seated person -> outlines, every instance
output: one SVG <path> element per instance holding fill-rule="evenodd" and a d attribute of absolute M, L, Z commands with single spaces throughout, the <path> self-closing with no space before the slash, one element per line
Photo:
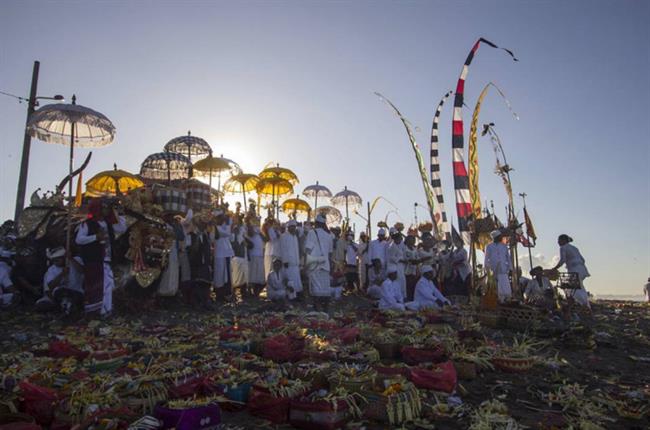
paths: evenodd
<path fill-rule="evenodd" d="M 378 305 L 379 309 L 384 310 L 398 310 L 405 311 L 404 300 L 401 289 L 401 285 L 397 278 L 397 267 L 394 265 L 389 265 L 387 269 L 387 277 L 382 284 L 381 289 L 381 296 Z"/>
<path fill-rule="evenodd" d="M 445 305 L 451 305 L 450 301 L 442 295 L 433 282 L 434 276 L 434 272 L 432 266 L 422 266 L 422 274 L 416 285 L 414 296 L 414 301 L 407 303 L 406 306 L 409 310 L 418 310 L 428 308 L 440 309 Z"/>
<path fill-rule="evenodd" d="M 5 306 L 13 303 L 15 295 L 14 294 L 15 290 L 13 282 L 11 278 L 14 263 L 13 260 L 13 253 L 0 247 L 0 306 Z"/>
<path fill-rule="evenodd" d="M 552 286 L 548 278 L 544 274 L 544 269 L 540 266 L 535 267 L 529 272 L 533 279 L 527 279 L 525 285 L 523 285 L 524 289 L 524 297 L 526 302 L 532 304 L 543 304 L 549 295 L 549 291 L 552 298 Z"/>
<path fill-rule="evenodd" d="M 282 270 L 283 266 L 281 258 L 275 258 L 272 264 L 272 271 L 268 274 L 267 281 L 267 296 L 272 302 L 282 304 L 291 296 L 295 297 L 295 293 L 290 281 L 286 275 L 286 271 Z"/>
<path fill-rule="evenodd" d="M 53 310 L 61 304 L 64 313 L 69 314 L 74 310 L 78 310 L 83 303 L 83 265 L 79 256 L 70 260 L 70 267 L 66 268 L 65 262 L 66 254 L 64 247 L 59 247 L 51 250 L 48 250 L 46 254 L 50 264 L 43 278 L 43 296 L 36 301 L 37 310 L 44 311 L 48 311 Z"/>
<path fill-rule="evenodd" d="M 379 300 L 381 296 L 381 288 L 385 278 L 382 267 L 381 260 L 377 259 L 372 259 L 372 265 L 368 271 L 368 286 L 367 293 L 370 298 L 374 300 Z"/>

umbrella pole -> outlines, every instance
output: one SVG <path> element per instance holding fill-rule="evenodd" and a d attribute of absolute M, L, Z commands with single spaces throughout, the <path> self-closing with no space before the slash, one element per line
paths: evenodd
<path fill-rule="evenodd" d="M 71 124 L 70 156 L 69 159 L 69 171 L 70 179 L 68 183 L 68 199 L 69 197 L 67 216 L 66 245 L 66 268 L 68 268 L 70 264 L 71 255 L 72 255 L 71 249 L 72 209 L 72 176 L 73 170 L 74 148 L 74 140 L 75 124 L 73 121 Z M 74 96 L 73 98 L 73 105 L 74 103 Z"/>
<path fill-rule="evenodd" d="M 242 190 L 244 203 L 244 212 L 245 214 L 248 210 L 247 205 L 246 192 L 244 186 L 242 186 Z"/>
<path fill-rule="evenodd" d="M 348 198 L 347 195 L 345 200 L 346 216 L 346 223 L 349 219 L 348 204 Z"/>
<path fill-rule="evenodd" d="M 318 190 L 316 190 L 315 194 L 315 198 L 314 209 L 318 208 L 317 202 L 318 200 Z"/>
<path fill-rule="evenodd" d="M 220 177 L 221 179 L 220 170 L 218 173 L 218 199 L 221 205 L 222 203 L 223 205 L 223 200 L 221 194 L 221 182 Z"/>
<path fill-rule="evenodd" d="M 209 175 L 209 185 L 211 189 L 212 187 L 212 169 L 210 166 Z"/>

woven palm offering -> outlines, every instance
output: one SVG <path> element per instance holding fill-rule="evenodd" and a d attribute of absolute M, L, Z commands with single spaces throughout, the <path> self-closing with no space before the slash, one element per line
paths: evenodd
<path fill-rule="evenodd" d="M 524 336 L 520 339 L 515 339 L 513 345 L 505 347 L 499 350 L 492 359 L 492 364 L 497 368 L 503 371 L 513 373 L 523 373 L 528 371 L 537 363 L 538 359 L 534 352 L 544 346 L 544 342 L 535 342 Z"/>
<path fill-rule="evenodd" d="M 364 413 L 365 418 L 378 421 L 383 423 L 387 423 L 392 426 L 400 425 L 412 421 L 420 416 L 422 406 L 419 392 L 415 386 L 402 378 L 398 378 L 394 380 L 387 380 L 383 386 L 376 386 L 371 390 L 362 392 L 361 395 L 364 396 L 368 403 Z"/>
<path fill-rule="evenodd" d="M 346 363 L 333 369 L 328 378 L 330 389 L 343 388 L 350 392 L 360 392 L 369 389 L 374 385 L 377 374 L 375 370 L 367 365 L 363 364 L 348 364 Z"/>

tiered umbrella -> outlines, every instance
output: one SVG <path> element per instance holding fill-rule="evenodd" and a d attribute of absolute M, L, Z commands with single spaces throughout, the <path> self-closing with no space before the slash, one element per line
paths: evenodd
<path fill-rule="evenodd" d="M 164 147 L 164 151 L 179 153 L 186 156 L 191 160 L 193 155 L 194 157 L 212 155 L 212 150 L 209 144 L 203 139 L 199 137 L 191 135 L 191 131 L 188 130 L 187 135 L 177 137 L 170 140 Z M 192 166 L 190 166 L 189 178 L 192 176 Z"/>
<path fill-rule="evenodd" d="M 32 114 L 27 125 L 27 130 L 30 135 L 44 142 L 70 145 L 68 192 L 69 197 L 66 242 L 66 248 L 70 250 L 72 202 L 72 180 L 74 157 L 74 146 L 86 148 L 107 146 L 112 143 L 115 135 L 115 128 L 111 121 L 104 115 L 89 108 L 76 104 L 76 96 L 72 95 L 72 104 L 54 104 L 44 106 Z M 68 252 L 68 260 L 72 254 Z"/>
<path fill-rule="evenodd" d="M 242 172 L 240 166 L 235 162 L 229 159 L 225 158 L 221 154 L 221 157 L 213 157 L 211 153 L 205 158 L 194 163 L 193 170 L 196 176 L 205 176 L 209 177 L 209 184 L 212 185 L 212 176 L 216 173 L 218 177 L 218 184 L 217 189 L 221 192 L 221 178 L 222 174 L 226 174 L 230 176 L 238 174 Z"/>
<path fill-rule="evenodd" d="M 318 199 L 319 195 L 323 197 L 332 197 L 332 193 L 326 186 L 320 185 L 318 181 L 316 181 L 316 184 L 307 186 L 303 191 L 303 195 L 307 197 L 314 197 L 314 207 L 318 207 Z"/>
<path fill-rule="evenodd" d="M 101 172 L 94 176 L 86 182 L 86 193 L 91 196 L 111 194 L 112 195 L 118 195 L 145 186 L 144 182 L 136 176 L 126 171 L 117 169 L 117 167 L 114 163 L 114 169 Z"/>
<path fill-rule="evenodd" d="M 283 212 L 288 213 L 292 213 L 295 219 L 297 212 L 304 213 L 309 217 L 311 211 L 311 207 L 307 201 L 303 200 L 296 196 L 296 198 L 288 199 L 284 201 L 281 205 Z"/>
<path fill-rule="evenodd" d="M 248 206 L 247 205 L 246 194 L 248 192 L 255 191 L 260 179 L 257 175 L 241 173 L 233 176 L 225 182 L 223 186 L 223 190 L 228 192 L 235 193 L 242 193 L 244 201 L 244 207 Z"/>
<path fill-rule="evenodd" d="M 336 194 L 332 197 L 331 201 L 334 206 L 345 206 L 346 215 L 346 219 L 349 219 L 349 207 L 352 207 L 353 209 L 357 209 L 362 205 L 362 200 L 359 194 L 351 190 L 348 190 L 346 185 L 343 190 Z"/>
<path fill-rule="evenodd" d="M 291 170 L 287 168 L 281 167 L 277 163 L 276 166 L 270 167 L 265 168 L 258 176 L 262 179 L 271 178 L 281 178 L 286 180 L 292 184 L 292 185 L 296 185 L 299 181 L 297 175 Z"/>
<path fill-rule="evenodd" d="M 150 155 L 142 162 L 141 167 L 140 174 L 144 179 L 159 180 L 167 180 L 169 184 L 174 179 L 185 179 L 189 178 L 191 163 L 189 158 L 179 153 L 171 152 L 155 153 Z"/>
<path fill-rule="evenodd" d="M 342 215 L 340 211 L 336 208 L 332 206 L 323 206 L 316 208 L 313 212 L 315 215 L 320 214 L 324 215 L 326 219 L 327 224 L 339 224 L 342 220 Z"/>
<path fill-rule="evenodd" d="M 268 195 L 272 196 L 272 202 L 277 207 L 276 217 L 279 216 L 279 209 L 276 203 L 276 197 L 293 193 L 293 185 L 286 179 L 279 177 L 268 177 L 266 178 L 261 178 L 255 189 L 259 195 Z"/>

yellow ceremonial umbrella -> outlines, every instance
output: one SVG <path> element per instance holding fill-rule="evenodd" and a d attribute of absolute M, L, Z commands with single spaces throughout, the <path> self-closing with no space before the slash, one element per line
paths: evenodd
<path fill-rule="evenodd" d="M 288 199 L 284 201 L 281 205 L 282 210 L 286 213 L 293 213 L 295 218 L 296 213 L 299 212 L 306 213 L 308 217 L 311 211 L 311 207 L 307 201 L 301 199 L 296 196 L 296 198 Z"/>
<path fill-rule="evenodd" d="M 93 196 L 110 194 L 114 195 L 118 195 L 145 186 L 144 182 L 139 178 L 137 176 L 123 170 L 117 169 L 117 165 L 114 165 L 114 169 L 101 172 L 92 177 L 91 179 L 86 182 L 86 193 Z"/>
<path fill-rule="evenodd" d="M 217 188 L 220 192 L 221 184 L 221 177 L 222 173 L 228 173 L 232 175 L 241 173 L 241 169 L 237 163 L 229 159 L 225 158 L 221 154 L 221 157 L 213 157 L 211 153 L 209 156 L 194 163 L 192 169 L 196 176 L 205 176 L 209 177 L 209 183 L 211 187 L 212 177 L 215 172 L 218 176 L 218 186 Z"/>
<path fill-rule="evenodd" d="M 293 193 L 293 185 L 286 179 L 280 178 L 282 177 L 273 177 L 261 178 L 259 182 L 256 187 L 258 195 L 272 195 L 272 201 L 275 205 L 275 200 L 276 196 L 291 194 Z M 279 214 L 279 206 L 278 211 L 276 216 L 280 215 Z"/>
<path fill-rule="evenodd" d="M 277 163 L 276 166 L 270 167 L 265 168 L 258 176 L 262 179 L 271 178 L 275 177 L 284 179 L 291 183 L 292 185 L 296 185 L 299 181 L 297 175 L 291 170 L 287 168 L 281 167 Z"/>
<path fill-rule="evenodd" d="M 246 196 L 246 192 L 250 192 L 255 190 L 260 180 L 259 176 L 252 174 L 241 173 L 231 177 L 225 182 L 223 186 L 223 190 L 229 192 L 233 193 L 237 193 L 241 192 L 243 195 L 244 203 L 244 207 L 247 208 Z"/>

